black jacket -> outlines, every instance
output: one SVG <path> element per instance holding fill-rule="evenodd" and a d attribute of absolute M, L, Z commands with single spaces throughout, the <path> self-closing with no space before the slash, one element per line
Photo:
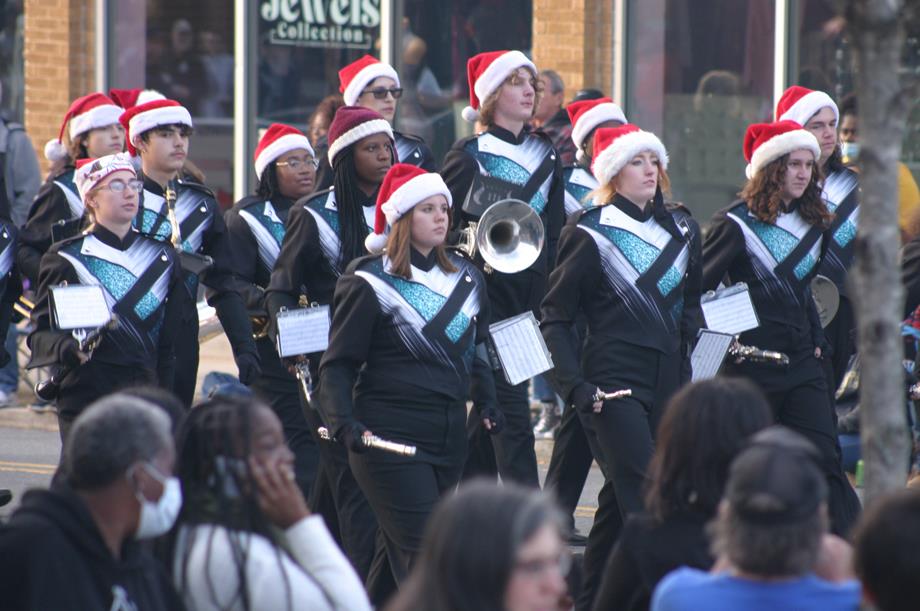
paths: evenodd
<path fill-rule="evenodd" d="M 32 490 L 23 497 L 21 506 L 13 515 L 8 524 L 0 526 L 0 611 L 36 611 L 41 610 L 72 611 L 123 609 L 134 608 L 145 611 L 180 611 L 184 606 L 167 573 L 140 544 L 133 540 L 125 541 L 119 560 L 112 556 L 84 502 L 76 493 L 63 486 L 53 490 Z M 133 606 L 114 606 L 119 599 Z"/>
<path fill-rule="evenodd" d="M 429 172 L 437 172 L 437 165 L 432 152 L 424 140 L 417 136 L 394 131 L 396 154 L 396 162 L 411 164 L 422 168 Z M 328 139 L 324 136 L 315 148 L 320 161 L 316 179 L 316 190 L 328 189 L 334 185 L 334 173 L 328 157 Z"/>

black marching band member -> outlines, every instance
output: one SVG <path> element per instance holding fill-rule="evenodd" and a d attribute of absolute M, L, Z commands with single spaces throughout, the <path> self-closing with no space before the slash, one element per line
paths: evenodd
<path fill-rule="evenodd" d="M 785 91 L 776 106 L 776 120 L 793 120 L 817 137 L 821 151 L 819 162 L 823 175 L 822 194 L 829 211 L 835 216 L 825 232 L 825 252 L 817 272 L 832 281 L 838 290 L 840 298 L 837 314 L 824 330 L 831 352 L 823 361 L 827 373 L 830 396 L 834 397 L 837 388 L 842 380 L 851 357 L 855 351 L 855 320 L 847 288 L 847 274 L 853 259 L 859 212 L 858 175 L 851 169 L 844 166 L 838 142 L 839 109 L 829 94 L 794 85 Z"/>
<path fill-rule="evenodd" d="M 372 110 L 380 114 L 392 127 L 398 102 L 403 92 L 398 74 L 392 66 L 369 55 L 365 55 L 359 59 L 347 65 L 339 71 L 340 90 L 346 106 L 358 106 Z M 421 167 L 427 171 L 435 171 L 437 167 L 433 154 L 425 142 L 417 136 L 393 130 L 393 134 L 397 161 Z M 320 189 L 325 189 L 332 185 L 333 177 L 331 158 L 327 157 L 322 160 L 318 173 L 318 184 Z"/>
<path fill-rule="evenodd" d="M 78 234 L 84 215 L 84 205 L 74 181 L 75 164 L 80 159 L 101 157 L 123 151 L 124 144 L 124 129 L 118 121 L 123 109 L 102 93 L 91 93 L 73 101 L 64 118 L 58 138 L 48 141 L 44 150 L 46 158 L 57 166 L 39 191 L 30 209 L 27 220 L 19 237 L 17 260 L 20 271 L 31 282 L 33 290 L 37 284 L 41 258 L 55 241 Z"/>
<path fill-rule="evenodd" d="M 177 364 L 173 390 L 186 405 L 191 405 L 196 387 L 199 354 L 197 301 L 199 281 L 205 285 L 209 302 L 215 309 L 232 348 L 241 383 L 249 384 L 260 375 L 259 357 L 252 337 L 250 320 L 232 275 L 233 258 L 225 224 L 216 200 L 208 187 L 179 175 L 188 155 L 189 140 L 193 126 L 188 110 L 173 100 L 160 99 L 140 104 L 124 112 L 120 119 L 127 132 L 128 152 L 140 156 L 144 187 L 135 224 L 141 233 L 174 246 L 183 270 L 186 289 L 180 328 L 176 340 Z"/>
<path fill-rule="evenodd" d="M 619 127 L 597 129 L 594 136 L 592 169 L 600 187 L 592 193 L 593 205 L 570 220 L 562 234 L 556 268 L 552 272 L 542 308 L 542 330 L 555 364 L 554 376 L 561 396 L 578 411 L 593 453 L 606 479 L 597 501 L 599 505 L 585 551 L 583 590 L 577 608 L 590 608 L 607 559 L 627 514 L 641 511 L 646 468 L 653 450 L 653 438 L 666 401 L 690 376 L 689 352 L 700 325 L 701 240 L 699 227 L 682 206 L 666 207 L 663 196 L 669 190 L 667 150 L 656 136 L 628 123 Z M 606 402 L 597 395 L 630 388 L 632 395 Z M 586 316 L 585 337 L 579 338 L 571 331 L 579 314 Z"/>
<path fill-rule="evenodd" d="M 389 123 L 375 111 L 346 105 L 337 111 L 329 130 L 329 158 L 334 169 L 334 187 L 297 201 L 289 212 L 285 234 L 265 297 L 269 315 L 276 317 L 281 308 L 295 309 L 302 294 L 308 302 L 323 305 L 331 304 L 337 280 L 354 259 L 367 254 L 364 242 L 374 223 L 376 194 L 387 172 L 395 161 L 393 135 Z M 310 506 L 323 513 L 331 530 L 335 531 L 336 522 L 344 550 L 362 579 L 368 577 L 374 554 L 377 523 L 366 499 L 351 475 L 346 449 L 340 444 L 316 438 L 321 458 Z M 325 424 L 315 406 L 304 400 L 303 412 L 312 434 Z M 368 589 L 376 602 L 378 587 L 390 593 L 392 579 L 382 576 Z M 312 380 L 317 381 L 321 354 L 306 355 Z M 329 496 L 332 496 L 332 516 L 329 511 Z"/>
<path fill-rule="evenodd" d="M 388 173 L 378 195 L 374 233 L 367 238 L 368 249 L 376 254 L 353 261 L 336 286 L 329 345 L 320 364 L 319 399 L 334 436 L 348 448 L 351 470 L 377 516 L 385 544 L 385 551 L 393 576 L 401 583 L 420 547 L 425 523 L 438 500 L 459 483 L 467 451 L 466 428 L 466 400 L 472 394 L 486 429 L 500 426 L 495 400 L 492 371 L 481 345 L 488 331 L 488 296 L 482 275 L 470 261 L 443 246 L 450 227 L 451 194 L 440 176 L 406 164 L 396 164 Z M 385 439 L 416 446 L 418 454 L 410 458 L 366 448 L 361 438 L 373 434 Z M 388 222 L 391 228 L 388 238 L 384 233 Z"/>
<path fill-rule="evenodd" d="M 464 109 L 463 116 L 468 121 L 480 120 L 487 131 L 458 141 L 446 156 L 442 174 L 452 193 L 454 230 L 478 219 L 478 214 L 464 212 L 466 200 L 482 200 L 480 193 L 493 189 L 529 204 L 542 220 L 545 230 L 545 243 L 536 262 L 525 270 L 511 274 L 493 271 L 486 276 L 493 323 L 531 310 L 536 314 L 545 291 L 546 278 L 555 256 L 556 241 L 564 223 L 564 189 L 561 164 L 548 137 L 525 128 L 537 105 L 539 82 L 534 64 L 520 51 L 498 51 L 478 54 L 467 61 L 471 105 Z M 494 437 L 482 428 L 479 418 L 470 417 L 470 452 L 464 477 L 499 471 L 503 480 L 539 486 L 534 445 L 534 435 L 530 417 L 527 382 L 512 386 L 499 374 L 495 381 L 498 403 L 506 421 L 503 431 Z"/>
<path fill-rule="evenodd" d="M 256 395 L 274 410 L 284 429 L 285 439 L 294 456 L 295 476 L 304 496 L 308 498 L 317 472 L 318 455 L 315 443 L 301 409 L 299 383 L 281 362 L 274 344 L 267 331 L 269 320 L 265 299 L 265 294 L 283 242 L 289 212 L 295 201 L 312 194 L 315 184 L 316 161 L 313 150 L 306 136 L 295 128 L 277 123 L 270 125 L 260 140 L 254 154 L 254 163 L 258 184 L 255 195 L 240 200 L 224 216 L 231 244 L 234 276 L 239 281 L 238 290 L 252 319 L 262 373 L 249 384 Z"/>
<path fill-rule="evenodd" d="M 34 330 L 27 341 L 32 352 L 29 367 L 58 365 L 63 369 L 57 400 L 61 440 L 65 443 L 70 426 L 84 408 L 97 399 L 124 387 L 157 383 L 169 386 L 174 368 L 174 339 L 181 303 L 182 281 L 176 256 L 172 248 L 138 233 L 132 225 L 139 203 L 139 195 L 142 185 L 127 154 L 119 153 L 100 158 L 82 160 L 74 176 L 90 220 L 89 227 L 76 236 L 55 243 L 42 258 L 37 299 L 33 315 Z M 72 334 L 54 329 L 50 290 L 62 284 L 101 286 L 110 311 L 117 316 L 117 326 L 107 331 L 89 360 Z"/>
<path fill-rule="evenodd" d="M 820 146 L 816 138 L 797 123 L 789 120 L 748 126 L 744 143 L 748 180 L 738 201 L 714 216 L 704 246 L 703 289 L 713 290 L 725 279 L 727 284 L 746 283 L 761 325 L 740 335 L 740 343 L 788 355 L 788 367 L 748 361 L 726 365 L 729 374 L 748 377 L 766 393 L 776 421 L 804 435 L 821 451 L 820 465 L 829 483 L 829 509 L 832 531 L 845 535 L 859 512 L 859 501 L 844 474 L 837 451 L 836 425 L 821 361 L 826 343 L 809 286 L 827 246 L 824 234 L 833 217 L 821 197 Z"/>

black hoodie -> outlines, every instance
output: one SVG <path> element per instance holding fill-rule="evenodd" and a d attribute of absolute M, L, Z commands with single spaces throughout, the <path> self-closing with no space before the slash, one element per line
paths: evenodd
<path fill-rule="evenodd" d="M 184 609 L 183 604 L 164 569 L 134 539 L 124 542 L 120 560 L 112 556 L 82 499 L 70 489 L 62 487 L 55 490 L 32 490 L 23 497 L 22 505 L 13 515 L 8 523 L 0 526 L 0 610 L 102 610 L 135 611 Z"/>

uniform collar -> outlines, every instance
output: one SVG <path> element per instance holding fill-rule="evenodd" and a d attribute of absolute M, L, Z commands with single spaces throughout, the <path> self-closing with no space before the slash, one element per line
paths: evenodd
<path fill-rule="evenodd" d="M 428 272 L 437 264 L 437 249 L 433 248 L 427 257 L 423 255 L 414 248 L 410 246 L 410 261 L 411 265 L 423 271 Z"/>
<path fill-rule="evenodd" d="M 122 251 L 126 250 L 136 241 L 138 234 L 136 230 L 132 228 L 125 236 L 124 239 L 119 238 L 118 236 L 103 226 L 96 223 L 90 232 L 99 240 L 103 243 L 109 246 Z"/>
<path fill-rule="evenodd" d="M 647 202 L 644 207 L 640 209 L 636 204 L 619 194 L 615 194 L 612 204 L 630 217 L 640 222 L 644 222 L 653 216 L 653 206 L 651 202 Z"/>
<path fill-rule="evenodd" d="M 503 141 L 516 145 L 522 144 L 530 133 L 526 124 L 519 134 L 517 136 L 510 131 L 497 125 L 493 125 L 486 131 L 489 133 Z"/>

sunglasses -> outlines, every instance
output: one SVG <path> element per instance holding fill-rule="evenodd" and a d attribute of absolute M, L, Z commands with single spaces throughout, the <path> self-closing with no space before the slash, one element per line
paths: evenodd
<path fill-rule="evenodd" d="M 398 99 L 402 96 L 403 90 L 402 88 L 385 88 L 381 87 L 363 91 L 361 95 L 368 94 L 372 94 L 375 99 L 382 100 L 386 98 L 389 93 L 394 99 Z"/>

